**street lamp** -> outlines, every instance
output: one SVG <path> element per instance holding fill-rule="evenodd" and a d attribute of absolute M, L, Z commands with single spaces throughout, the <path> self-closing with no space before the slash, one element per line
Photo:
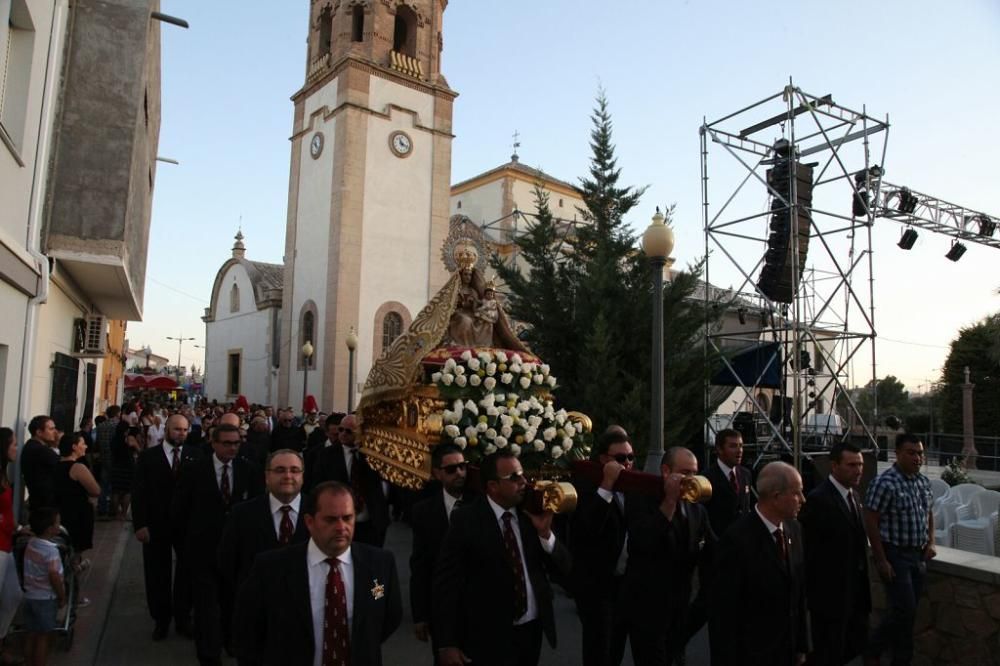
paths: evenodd
<path fill-rule="evenodd" d="M 178 379 L 178 383 L 181 376 L 180 372 L 181 362 L 181 354 L 183 342 L 193 340 L 197 338 L 193 337 L 184 337 L 182 336 L 176 337 L 167 336 L 166 339 L 178 342 L 178 361 L 175 374 L 177 375 Z"/>
<path fill-rule="evenodd" d="M 348 394 L 347 413 L 353 412 L 354 396 L 354 354 L 357 347 L 358 339 L 353 325 L 349 330 L 349 333 L 345 341 L 349 354 L 348 383 Z"/>
<path fill-rule="evenodd" d="M 314 348 L 311 341 L 307 340 L 303 345 L 301 349 L 303 360 L 304 377 L 303 378 L 303 412 L 305 409 L 305 405 L 308 394 L 308 372 L 311 358 L 314 352 Z"/>
<path fill-rule="evenodd" d="M 642 235 L 642 248 L 651 265 L 653 286 L 652 366 L 651 407 L 651 439 L 644 467 L 645 472 L 658 473 L 664 450 L 663 432 L 664 420 L 664 344 L 663 321 L 663 269 L 674 247 L 674 235 L 672 229 L 665 224 L 665 218 L 658 206 L 651 223 Z"/>

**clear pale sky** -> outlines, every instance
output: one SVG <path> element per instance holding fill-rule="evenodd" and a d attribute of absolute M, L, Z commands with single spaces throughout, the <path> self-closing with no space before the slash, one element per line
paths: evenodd
<path fill-rule="evenodd" d="M 792 76 L 796 85 L 814 95 L 832 94 L 837 103 L 890 119 L 886 180 L 1000 217 L 999 134 L 993 124 L 1000 115 L 1000 4 L 994 0 L 846 2 L 597 1 L 589 0 L 451 0 L 445 15 L 443 73 L 459 95 L 454 108 L 453 183 L 509 161 L 513 131 L 521 133 L 520 160 L 572 183 L 587 172 L 591 110 L 599 85 L 605 87 L 614 119 L 617 154 L 625 183 L 651 186 L 629 221 L 638 231 L 646 228 L 655 206 L 675 203 L 676 258 L 682 266 L 703 255 L 698 128 L 705 117 L 711 121 L 780 91 Z M 176 360 L 178 347 L 164 336 L 204 337 L 203 315 L 217 269 L 227 260 L 241 219 L 249 259 L 281 263 L 284 245 L 293 93 L 303 84 L 309 0 L 162 0 L 161 11 L 189 20 L 191 30 L 162 25 L 162 121 L 159 155 L 179 160 L 181 165 L 159 164 L 156 177 L 143 321 L 128 323 L 129 342 Z M 973 244 L 957 264 L 943 259 L 949 240 L 923 232 L 910 253 L 895 248 L 901 227 L 886 220 L 875 224 L 874 240 L 878 375 L 895 374 L 912 390 L 936 377 L 957 330 L 1000 308 L 1000 251 Z M 185 342 L 182 363 L 203 366 L 203 351 Z M 739 280 L 712 280 L 723 287 Z"/>

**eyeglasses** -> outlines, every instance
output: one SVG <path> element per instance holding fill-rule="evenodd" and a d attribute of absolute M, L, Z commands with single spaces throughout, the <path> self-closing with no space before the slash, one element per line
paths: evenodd
<path fill-rule="evenodd" d="M 518 472 L 513 472 L 504 476 L 497 476 L 498 480 L 507 480 L 511 481 L 515 483 L 519 483 L 525 481 L 526 477 L 522 471 L 516 471 Z"/>
<path fill-rule="evenodd" d="M 340 427 L 339 426 L 338 431 L 344 433 L 353 433 L 353 429 L 350 428 Z"/>
<path fill-rule="evenodd" d="M 467 462 L 460 462 L 462 463 L 448 464 L 450 465 L 439 466 L 439 468 L 448 474 L 454 474 L 460 470 L 464 471 L 467 467 Z"/>
<path fill-rule="evenodd" d="M 228 448 L 237 448 L 241 445 L 241 441 L 237 440 L 238 441 L 225 441 L 219 440 L 221 441 L 214 442 Z"/>
<path fill-rule="evenodd" d="M 298 475 L 302 474 L 304 470 L 300 467 L 277 467 L 268 469 L 268 471 L 278 475 L 283 475 L 287 474 Z"/>
<path fill-rule="evenodd" d="M 627 462 L 632 462 L 635 460 L 635 456 L 632 452 L 627 454 L 618 454 L 613 456 L 613 459 L 618 463 L 623 465 Z"/>

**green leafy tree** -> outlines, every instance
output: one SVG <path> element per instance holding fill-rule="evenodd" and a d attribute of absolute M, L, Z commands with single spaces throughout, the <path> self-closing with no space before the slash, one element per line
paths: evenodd
<path fill-rule="evenodd" d="M 877 400 L 878 412 L 880 425 L 885 424 L 885 419 L 893 416 L 904 422 L 909 413 L 909 395 L 902 382 L 892 375 L 888 375 L 884 378 L 870 381 L 867 385 L 855 393 L 856 404 L 859 412 L 867 424 L 871 427 L 875 426 L 873 397 Z M 875 397 L 873 395 L 872 388 L 873 382 L 876 386 Z"/>
<path fill-rule="evenodd" d="M 623 186 L 612 139 L 612 121 L 606 96 L 600 91 L 592 117 L 591 158 L 588 177 L 581 179 L 582 223 L 560 243 L 562 230 L 553 221 L 546 193 L 536 186 L 535 197 L 538 214 L 526 233 L 516 239 L 520 260 L 512 264 L 495 257 L 492 264 L 509 291 L 507 309 L 514 318 L 528 325 L 524 337 L 533 350 L 550 364 L 560 383 L 556 396 L 561 405 L 590 414 L 597 432 L 614 422 L 628 429 L 641 456 L 648 449 L 651 375 L 651 292 L 650 267 L 624 217 L 637 206 L 646 187 Z M 707 314 L 702 302 L 694 298 L 703 266 L 699 264 L 690 271 L 677 274 L 664 288 L 665 352 L 665 445 L 700 446 L 704 425 L 704 383 L 708 374 L 702 344 L 706 317 L 718 319 L 719 313 Z"/>
<path fill-rule="evenodd" d="M 976 435 L 986 435 L 995 436 L 1000 434 L 1000 411 L 996 407 L 1000 402 L 1000 357 L 997 353 L 1000 336 L 1000 314 L 994 314 L 971 326 L 961 329 L 957 338 L 951 342 L 949 353 L 942 371 L 942 385 L 940 393 L 941 417 L 941 430 L 950 433 L 961 433 L 963 428 L 962 417 L 962 386 L 965 382 L 964 369 L 969 368 L 971 381 L 975 386 L 973 394 L 974 425 Z"/>

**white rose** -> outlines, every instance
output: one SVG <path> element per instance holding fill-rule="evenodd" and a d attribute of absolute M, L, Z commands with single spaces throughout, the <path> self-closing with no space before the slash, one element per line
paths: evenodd
<path fill-rule="evenodd" d="M 476 426 L 477 431 L 481 433 L 484 433 L 489 427 L 487 423 L 485 422 L 479 422 Z"/>
<path fill-rule="evenodd" d="M 486 365 L 485 369 L 487 376 L 491 376 L 495 374 L 497 370 L 497 364 L 495 363 L 491 362 Z"/>
<path fill-rule="evenodd" d="M 571 422 L 567 422 L 564 426 L 564 430 L 567 436 L 572 437 L 576 432 L 575 426 Z"/>
<path fill-rule="evenodd" d="M 547 379 L 546 382 L 549 386 L 554 388 L 556 386 L 557 382 L 555 377 L 550 375 Z"/>
<path fill-rule="evenodd" d="M 495 438 L 495 443 L 498 448 L 504 448 L 507 446 L 508 442 L 507 438 L 501 436 Z"/>
<path fill-rule="evenodd" d="M 495 360 L 500 363 L 505 363 L 508 361 L 508 357 L 504 351 L 497 351 L 495 354 Z"/>
<path fill-rule="evenodd" d="M 539 374 L 535 374 L 533 377 L 533 380 L 536 385 L 540 385 L 543 383 L 544 379 L 543 375 Z"/>
<path fill-rule="evenodd" d="M 467 363 L 470 370 L 474 371 L 478 371 L 480 368 L 480 363 L 478 359 L 472 357 Z"/>
<path fill-rule="evenodd" d="M 544 410 L 543 415 L 542 415 L 544 419 L 551 421 L 555 419 L 555 414 L 551 407 L 549 407 Z"/>
<path fill-rule="evenodd" d="M 496 381 L 493 377 L 489 376 L 483 381 L 483 385 L 486 390 L 492 390 L 496 385 Z"/>
<path fill-rule="evenodd" d="M 470 375 L 468 381 L 471 386 L 476 387 L 482 383 L 482 379 L 478 375 L 474 374 Z"/>
<path fill-rule="evenodd" d="M 497 436 L 497 434 L 496 430 L 492 428 L 488 428 L 484 433 L 487 438 L 491 440 L 495 440 Z"/>
<path fill-rule="evenodd" d="M 533 373 L 536 367 L 536 363 L 528 362 L 523 364 L 523 371 L 529 373 Z"/>
<path fill-rule="evenodd" d="M 543 410 L 543 404 L 534 396 L 529 397 L 529 403 L 531 408 L 537 411 Z M 546 405 L 551 405 L 547 401 Z"/>
<path fill-rule="evenodd" d="M 465 449 L 467 445 L 467 441 L 465 437 L 458 437 L 453 440 L 454 444 L 458 446 L 462 449 Z"/>
<path fill-rule="evenodd" d="M 460 415 L 464 409 L 464 404 L 462 400 L 456 399 L 453 404 L 453 409 L 456 413 Z"/>
<path fill-rule="evenodd" d="M 471 400 L 467 400 L 464 404 L 464 409 L 474 414 L 478 414 L 478 408 L 475 402 Z"/>
<path fill-rule="evenodd" d="M 559 446 L 553 446 L 550 453 L 552 458 L 556 459 L 562 456 L 563 452 L 562 448 Z"/>
<path fill-rule="evenodd" d="M 565 438 L 563 442 L 563 447 L 564 451 L 569 451 L 573 446 L 573 440 L 569 438 Z"/>
<path fill-rule="evenodd" d="M 470 439 L 476 436 L 477 432 L 477 428 L 474 426 L 467 426 L 464 430 L 465 436 Z"/>
<path fill-rule="evenodd" d="M 483 351 L 478 354 L 478 359 L 481 363 L 486 364 L 491 362 L 493 357 L 491 353 L 487 351 Z"/>
<path fill-rule="evenodd" d="M 485 448 L 484 452 L 486 455 L 490 455 L 496 452 L 497 448 L 494 444 L 490 444 Z"/>
<path fill-rule="evenodd" d="M 513 376 L 510 372 L 501 374 L 501 384 L 510 384 L 513 380 Z"/>
<path fill-rule="evenodd" d="M 510 373 L 511 372 L 517 375 L 521 374 L 523 369 L 520 365 L 513 364 L 509 366 Z"/>
<path fill-rule="evenodd" d="M 516 418 L 521 416 L 521 411 L 515 407 L 511 407 L 508 411 L 512 418 Z"/>
<path fill-rule="evenodd" d="M 519 456 L 521 452 L 521 448 L 519 445 L 515 444 L 510 444 L 510 449 L 516 458 L 517 457 Z"/>
<path fill-rule="evenodd" d="M 540 369 L 543 375 L 549 375 L 550 373 L 550 366 L 547 364 L 541 364 Z"/>
<path fill-rule="evenodd" d="M 511 426 L 513 423 L 513 418 L 507 415 L 500 416 L 501 425 L 506 426 Z"/>
<path fill-rule="evenodd" d="M 457 365 L 454 359 L 450 358 L 446 360 L 443 370 L 450 371 L 454 369 Z"/>
<path fill-rule="evenodd" d="M 529 388 L 531 384 L 531 380 L 526 376 L 520 378 L 519 383 L 521 388 L 525 389 Z"/>
<path fill-rule="evenodd" d="M 498 402 L 504 402 L 506 399 L 506 395 L 502 393 L 499 393 L 495 394 L 495 397 Z"/>
<path fill-rule="evenodd" d="M 506 407 L 502 405 L 498 405 L 496 408 L 498 414 L 504 414 L 508 411 Z"/>
<path fill-rule="evenodd" d="M 470 350 L 466 350 L 462 353 L 460 358 L 464 361 L 468 362 L 472 359 L 472 355 Z"/>
<path fill-rule="evenodd" d="M 487 416 L 498 416 L 499 414 L 499 410 L 494 406 L 490 406 L 492 407 L 487 407 L 486 412 Z"/>
<path fill-rule="evenodd" d="M 511 363 L 514 364 L 520 365 L 523 363 L 522 359 L 519 354 L 515 353 L 510 358 Z"/>
<path fill-rule="evenodd" d="M 466 386 L 468 382 L 468 378 L 464 375 L 459 375 L 455 377 L 455 382 L 457 386 L 462 387 Z"/>
<path fill-rule="evenodd" d="M 431 375 L 432 382 L 436 383 L 440 381 L 442 377 L 442 372 L 436 372 Z"/>
<path fill-rule="evenodd" d="M 512 433 L 512 427 L 509 425 L 503 425 L 500 431 L 502 436 L 507 438 L 511 437 Z"/>
<path fill-rule="evenodd" d="M 543 420 L 540 416 L 536 415 L 532 415 L 528 418 L 528 422 L 530 426 L 536 429 L 540 426 Z"/>
<path fill-rule="evenodd" d="M 563 409 L 559 409 L 555 414 L 555 419 L 559 425 L 563 425 L 567 418 L 567 412 Z"/>
<path fill-rule="evenodd" d="M 456 366 L 453 372 L 457 375 L 464 375 L 465 373 L 465 367 L 463 366 Z"/>
<path fill-rule="evenodd" d="M 530 441 L 535 439 L 537 433 L 537 429 L 526 429 L 524 436 L 525 441 Z"/>
<path fill-rule="evenodd" d="M 550 427 L 544 430 L 542 434 L 543 438 L 546 442 L 550 442 L 555 438 L 556 434 L 556 428 Z"/>
<path fill-rule="evenodd" d="M 545 443 L 540 440 L 535 440 L 533 443 L 534 450 L 537 452 L 542 452 L 545 448 Z"/>
<path fill-rule="evenodd" d="M 484 398 L 480 400 L 479 404 L 484 407 L 490 407 L 494 405 L 496 399 L 494 394 L 487 394 Z"/>
<path fill-rule="evenodd" d="M 452 438 L 460 436 L 461 432 L 457 425 L 451 424 L 445 426 L 444 430 L 447 435 Z"/>
<path fill-rule="evenodd" d="M 455 380 L 455 376 L 451 374 L 446 374 L 442 376 L 442 381 L 445 386 L 450 386 Z"/>
<path fill-rule="evenodd" d="M 453 423 L 458 420 L 453 418 L 453 411 L 445 409 L 442 414 L 442 418 L 445 423 Z"/>

